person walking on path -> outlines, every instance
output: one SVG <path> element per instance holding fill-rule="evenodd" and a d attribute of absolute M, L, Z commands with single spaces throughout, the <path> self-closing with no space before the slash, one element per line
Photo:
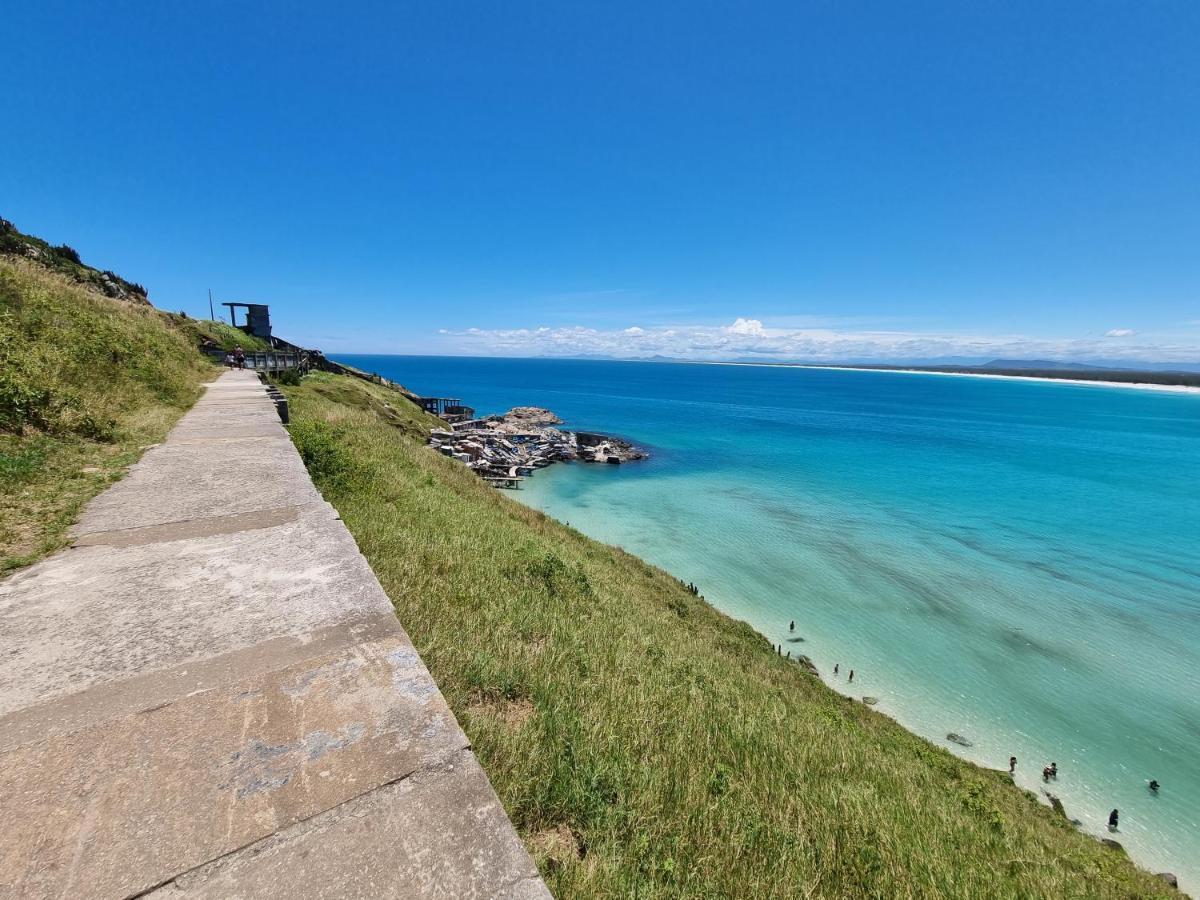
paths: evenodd
<path fill-rule="evenodd" d="M 238 369 L 245 369 L 245 351 L 239 346 L 235 346 L 234 357 Z"/>

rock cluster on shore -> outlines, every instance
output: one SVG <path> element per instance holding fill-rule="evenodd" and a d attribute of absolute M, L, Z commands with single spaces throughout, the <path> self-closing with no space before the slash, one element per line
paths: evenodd
<path fill-rule="evenodd" d="M 482 477 L 499 486 L 516 487 L 522 478 L 532 474 L 534 469 L 559 461 L 575 460 L 613 464 L 645 458 L 646 453 L 623 439 L 594 433 L 566 431 L 553 426 L 562 425 L 562 420 L 551 411 L 536 407 L 517 407 L 502 415 L 495 415 L 457 424 L 450 430 L 434 429 L 429 443 L 442 454 L 461 460 Z"/>

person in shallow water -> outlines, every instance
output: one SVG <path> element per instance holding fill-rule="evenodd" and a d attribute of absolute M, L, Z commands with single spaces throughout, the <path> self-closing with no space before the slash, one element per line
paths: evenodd
<path fill-rule="evenodd" d="M 854 677 L 854 671 L 852 668 L 849 673 L 848 681 L 853 683 Z"/>
<path fill-rule="evenodd" d="M 1055 780 L 1057 779 L 1057 762 L 1052 761 L 1049 767 L 1050 777 Z"/>
<path fill-rule="evenodd" d="M 835 666 L 833 671 L 835 675 L 837 675 L 839 671 L 839 664 L 835 662 Z"/>
<path fill-rule="evenodd" d="M 1157 794 L 1160 786 L 1156 779 L 1151 779 L 1148 784 L 1149 790 L 1153 793 Z"/>
<path fill-rule="evenodd" d="M 1108 827 L 1110 831 L 1116 831 L 1118 827 L 1119 815 L 1119 810 L 1114 808 L 1111 812 L 1108 819 Z"/>
<path fill-rule="evenodd" d="M 1050 765 L 1043 766 L 1042 776 L 1044 782 L 1048 782 L 1050 779 Z"/>
<path fill-rule="evenodd" d="M 1015 774 L 1015 770 L 1017 763 L 1017 758 L 1014 756 L 1010 756 L 1009 763 L 1009 771 L 1010 775 Z"/>
<path fill-rule="evenodd" d="M 794 631 L 795 627 L 795 623 L 793 619 L 790 623 L 789 627 L 789 631 Z"/>

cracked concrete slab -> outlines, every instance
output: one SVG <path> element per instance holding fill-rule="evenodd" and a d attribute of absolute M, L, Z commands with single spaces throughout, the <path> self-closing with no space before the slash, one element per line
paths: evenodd
<path fill-rule="evenodd" d="M 311 482 L 295 448 L 290 442 L 228 443 L 216 447 L 192 443 L 173 443 L 169 441 L 148 451 L 125 478 L 90 503 L 73 533 L 78 535 L 163 524 L 178 521 L 320 502 L 321 498 Z"/>
<path fill-rule="evenodd" d="M 245 513 L 188 520 L 160 525 L 151 525 L 114 531 L 93 532 L 83 535 L 73 543 L 75 547 L 96 546 L 102 545 L 120 547 L 131 546 L 197 537 L 204 537 L 272 527 L 296 521 L 303 507 L 294 506 L 271 510 L 257 510 Z"/>
<path fill-rule="evenodd" d="M 516 900 L 547 900 L 550 896 L 531 861 L 515 838 L 512 827 L 474 756 L 465 751 L 443 767 L 427 770 L 365 795 L 174 880 L 148 895 L 155 900 L 217 900 L 221 898 L 290 898 L 304 896 L 349 898 L 414 897 L 465 900 L 501 897 Z M 326 863 L 318 868 L 305 863 L 313 854 L 320 854 Z"/>
<path fill-rule="evenodd" d="M 325 627 L 300 635 L 278 637 L 220 655 L 187 662 L 93 685 L 87 689 L 18 709 L 0 718 L 0 752 L 76 731 L 218 687 L 228 682 L 232 672 L 242 679 L 295 665 L 301 662 L 361 644 L 375 642 L 404 632 L 392 611 L 388 610 L 374 617 Z"/>
<path fill-rule="evenodd" d="M 457 754 L 468 744 L 416 653 L 402 633 L 379 642 L 360 645 L 158 705 L 83 730 L 13 750 L 0 757 L 0 815 L 7 824 L 0 848 L 0 871 L 17 875 L 7 887 L 18 896 L 112 897 L 137 893 L 314 815 Z"/>
<path fill-rule="evenodd" d="M 259 529 L 124 547 L 96 545 L 62 552 L 0 582 L 0 631 L 11 648 L 0 657 L 0 682 L 9 686 L 0 695 L 0 716 L 20 707 L 112 680 L 225 653 L 281 636 L 301 636 L 330 625 L 373 617 L 392 607 L 365 559 L 331 507 L 323 502 L 307 507 L 294 520 Z"/>

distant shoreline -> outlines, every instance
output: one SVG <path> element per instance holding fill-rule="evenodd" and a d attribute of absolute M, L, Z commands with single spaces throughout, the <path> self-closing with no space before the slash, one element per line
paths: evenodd
<path fill-rule="evenodd" d="M 813 369 L 841 371 L 872 372 L 948 376 L 1056 383 L 1103 387 L 1112 387 L 1175 393 L 1200 394 L 1200 386 L 1175 385 L 1150 382 L 1122 381 L 1077 378 L 960 371 L 946 371 L 931 369 L 891 367 L 873 367 L 771 363 L 727 362 L 713 362 L 704 364 L 755 367 Z"/>

